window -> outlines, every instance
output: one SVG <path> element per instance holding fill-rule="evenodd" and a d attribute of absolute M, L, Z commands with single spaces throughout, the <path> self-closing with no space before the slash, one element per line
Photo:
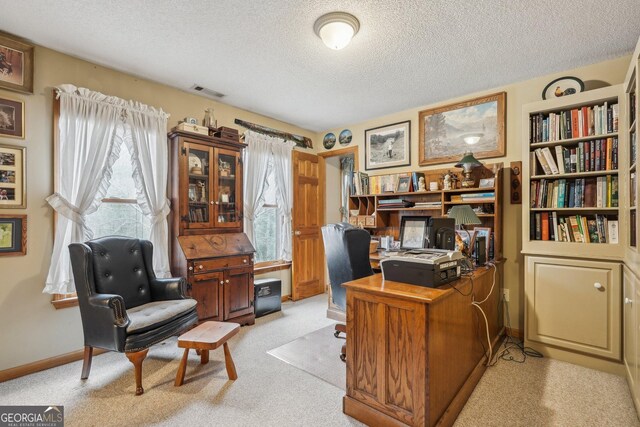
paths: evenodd
<path fill-rule="evenodd" d="M 136 192 L 132 174 L 131 157 L 129 152 L 123 144 L 120 150 L 120 156 L 113 166 L 110 186 L 98 210 L 86 218 L 87 225 L 93 233 L 93 238 L 97 238 L 110 235 L 116 235 L 144 239 L 149 239 L 151 225 L 149 218 L 143 215 L 136 199 Z"/>
<path fill-rule="evenodd" d="M 256 216 L 254 221 L 256 254 L 256 263 L 263 262 L 274 261 L 279 258 L 281 241 L 281 222 L 282 215 L 277 204 L 275 178 L 274 179 L 273 167 L 271 167 L 267 176 L 267 182 L 264 197 L 264 203 L 262 212 Z"/>

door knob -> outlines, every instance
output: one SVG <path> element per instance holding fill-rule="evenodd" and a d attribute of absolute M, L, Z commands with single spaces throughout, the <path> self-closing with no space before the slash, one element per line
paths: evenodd
<path fill-rule="evenodd" d="M 297 236 L 301 235 L 301 233 L 298 229 L 297 231 L 296 229 L 295 234 Z"/>
<path fill-rule="evenodd" d="M 626 297 L 625 296 L 624 303 L 627 304 L 632 304 L 633 301 L 630 298 Z"/>
<path fill-rule="evenodd" d="M 597 283 L 594 283 L 594 288 L 600 290 L 604 289 L 603 288 L 602 284 L 598 283 L 600 282 L 595 282 Z"/>

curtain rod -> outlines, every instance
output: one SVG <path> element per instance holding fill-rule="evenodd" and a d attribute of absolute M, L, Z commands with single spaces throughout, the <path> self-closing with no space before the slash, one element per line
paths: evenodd
<path fill-rule="evenodd" d="M 256 132 L 278 137 L 288 140 L 292 141 L 298 146 L 302 148 L 313 148 L 312 140 L 310 138 L 277 130 L 272 128 L 256 124 L 239 119 L 236 118 L 234 122 L 236 124 Z"/>

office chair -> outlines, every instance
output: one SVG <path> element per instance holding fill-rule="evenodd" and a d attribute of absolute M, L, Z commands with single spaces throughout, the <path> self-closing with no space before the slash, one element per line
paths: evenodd
<path fill-rule="evenodd" d="M 339 223 L 337 224 L 329 224 L 322 227 L 322 231 L 333 302 L 341 310 L 346 311 L 346 290 L 342 287 L 343 283 L 354 280 L 374 274 L 370 264 L 369 255 L 369 245 L 372 237 L 366 230 L 355 227 L 347 223 Z M 338 337 L 341 332 L 346 334 L 346 324 L 336 324 L 334 336 Z M 344 361 L 346 357 L 344 345 L 340 357 Z"/>

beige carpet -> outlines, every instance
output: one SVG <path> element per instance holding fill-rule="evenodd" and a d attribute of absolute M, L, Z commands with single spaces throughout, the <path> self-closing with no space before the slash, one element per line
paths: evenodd
<path fill-rule="evenodd" d="M 80 380 L 81 362 L 73 363 L 0 384 L 0 405 L 64 404 L 67 426 L 146 426 L 151 425 L 184 426 L 212 425 L 219 426 L 351 426 L 360 424 L 341 413 L 343 390 L 271 356 L 266 352 L 333 323 L 326 316 L 326 296 L 322 295 L 300 302 L 283 304 L 283 311 L 258 319 L 255 326 L 242 328 L 240 333 L 229 342 L 239 376 L 235 382 L 227 380 L 222 351 L 212 351 L 210 364 L 201 366 L 197 356 L 191 354 L 184 386 L 176 388 L 173 383 L 181 354 L 173 339 L 152 348 L 144 365 L 145 395 L 135 398 L 132 366 L 122 354 L 110 353 L 95 357 L 90 379 L 84 382 Z M 639 426 L 624 378 L 560 362 L 544 359 L 528 359 L 524 365 L 502 361 L 487 371 L 457 421 L 456 426 Z"/>

